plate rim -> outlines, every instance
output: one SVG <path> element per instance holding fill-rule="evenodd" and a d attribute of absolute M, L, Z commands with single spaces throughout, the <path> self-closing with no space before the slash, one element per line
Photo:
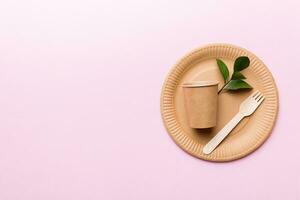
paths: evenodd
<path fill-rule="evenodd" d="M 188 53 L 187 53 L 176 62 L 171 68 L 167 74 L 161 89 L 160 102 L 160 111 L 164 126 L 168 134 L 176 145 L 182 149 L 182 150 L 196 158 L 207 161 L 214 162 L 227 162 L 237 160 L 242 158 L 252 153 L 262 146 L 270 136 L 273 131 L 274 127 L 276 123 L 279 111 L 279 99 L 278 88 L 271 72 L 264 62 L 253 53 L 246 49 L 242 47 L 235 45 L 227 43 L 211 43 L 194 49 Z M 264 68 L 268 73 L 274 87 L 275 96 L 276 100 L 276 108 L 273 123 L 270 128 L 268 133 L 266 134 L 264 138 L 251 148 L 248 149 L 237 154 L 222 158 L 213 158 L 205 156 L 200 156 L 186 148 L 182 145 L 172 136 L 171 132 L 168 127 L 167 121 L 165 120 L 164 111 L 164 106 L 163 99 L 165 95 L 166 86 L 171 76 L 178 67 L 181 62 L 188 57 L 195 53 L 205 49 L 212 48 L 214 47 L 226 47 L 231 48 L 242 51 L 250 55 L 258 61 L 263 64 Z"/>

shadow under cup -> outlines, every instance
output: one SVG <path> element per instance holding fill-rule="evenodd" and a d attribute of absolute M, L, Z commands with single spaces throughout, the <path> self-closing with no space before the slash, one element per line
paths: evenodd
<path fill-rule="evenodd" d="M 184 96 L 185 108 L 190 128 L 210 128 L 216 126 L 217 119 L 218 101 L 218 82 L 214 81 L 199 81 L 195 82 L 186 83 L 182 85 L 183 89 Z"/>

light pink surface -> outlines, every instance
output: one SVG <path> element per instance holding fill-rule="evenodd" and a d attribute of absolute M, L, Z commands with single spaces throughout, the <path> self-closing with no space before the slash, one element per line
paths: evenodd
<path fill-rule="evenodd" d="M 299 86 L 300 68 L 300 26 L 299 1 L 237 1 L 140 1 L 58 0 L 46 1 L 34 0 L 26 1 L 8 0 L 0 3 L 0 183 L 0 200 L 76 200 L 157 199 L 161 200 L 238 199 L 248 200 L 252 199 L 293 200 L 300 199 L 300 155 L 299 110 L 300 92 Z M 217 164 L 194 159 L 176 146 L 165 131 L 160 115 L 160 93 L 163 82 L 172 65 L 186 53 L 202 45 L 216 42 L 232 43 L 244 47 L 259 56 L 271 70 L 277 83 L 280 95 L 280 112 L 276 126 L 269 140 L 258 151 L 243 159 L 229 163 Z"/>

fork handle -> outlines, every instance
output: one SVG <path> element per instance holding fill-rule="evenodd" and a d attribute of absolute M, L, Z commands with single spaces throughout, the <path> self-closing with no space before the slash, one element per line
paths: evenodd
<path fill-rule="evenodd" d="M 203 151 L 204 154 L 209 154 L 220 144 L 233 129 L 244 117 L 244 116 L 239 113 L 237 113 L 220 131 L 204 146 Z"/>

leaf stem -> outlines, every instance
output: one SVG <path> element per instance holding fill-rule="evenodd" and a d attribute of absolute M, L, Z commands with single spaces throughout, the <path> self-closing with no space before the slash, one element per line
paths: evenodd
<path fill-rule="evenodd" d="M 228 82 L 224 84 L 220 90 L 219 89 L 218 94 L 219 94 L 223 91 L 224 87 L 231 81 L 228 81 Z"/>

